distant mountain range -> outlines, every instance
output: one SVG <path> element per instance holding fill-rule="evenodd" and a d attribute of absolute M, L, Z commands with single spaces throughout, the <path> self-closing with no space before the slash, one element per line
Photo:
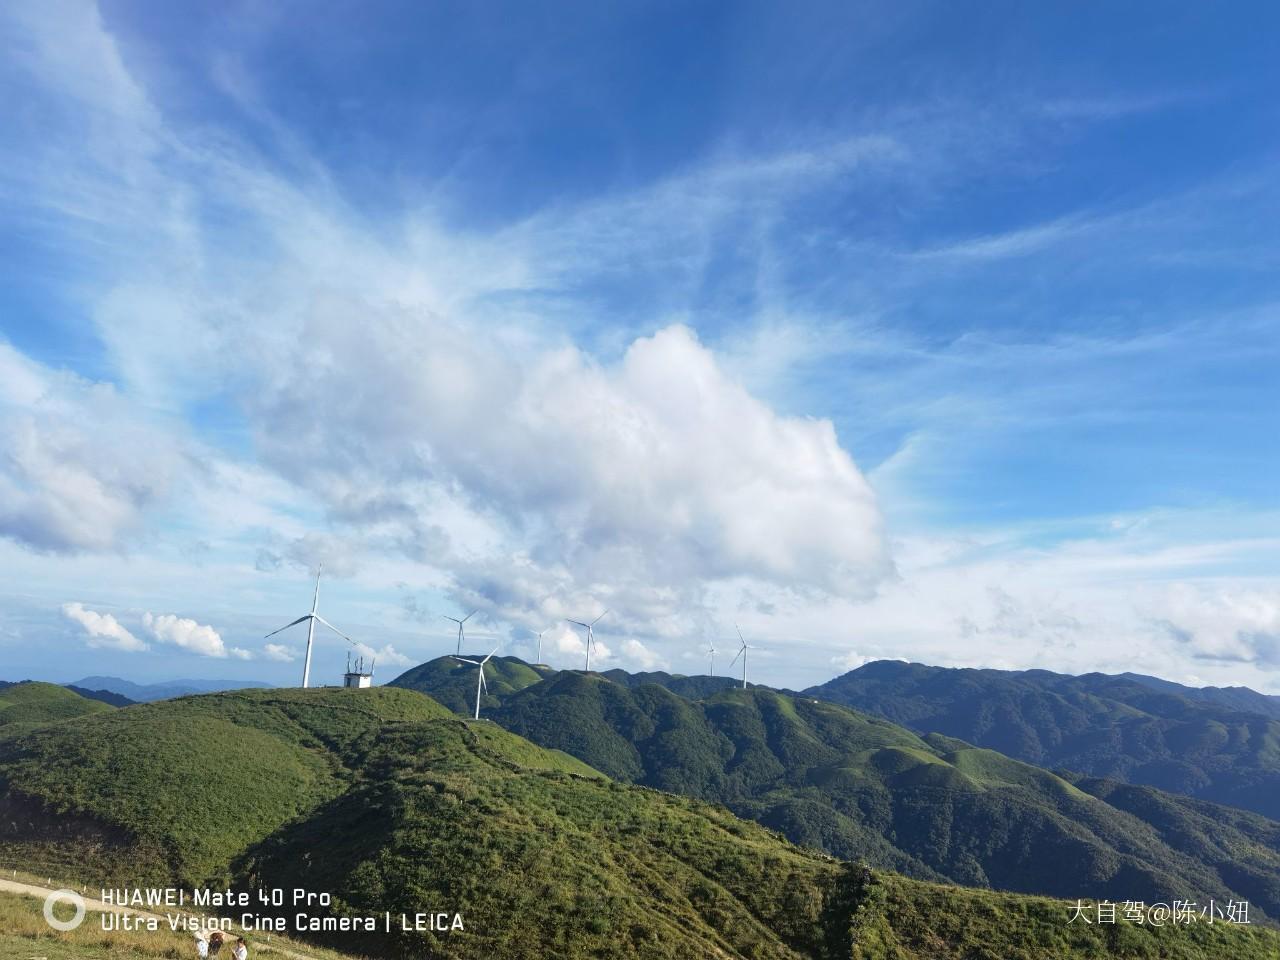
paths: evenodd
<path fill-rule="evenodd" d="M 661 683 L 531 667 L 515 658 L 494 658 L 482 715 L 541 746 L 564 751 L 619 780 L 712 801 L 785 834 L 792 841 L 919 877 L 1069 897 L 1106 896 L 1116 899 L 1181 900 L 1191 888 L 1206 898 L 1245 897 L 1272 916 L 1280 916 L 1280 824 L 1264 816 L 1097 778 L 1062 776 L 937 733 L 920 736 L 903 727 L 818 698 L 755 687 L 745 690 L 716 678 L 656 677 Z M 410 670 L 391 684 L 421 690 L 463 714 L 474 709 L 475 669 L 444 657 Z M 695 692 L 691 698 L 673 692 L 682 687 Z M 706 696 L 696 695 L 699 685 L 714 689 Z"/>
<path fill-rule="evenodd" d="M 1243 688 L 1191 688 L 1154 678 L 1130 674 L 1070 676 L 1037 670 L 1016 672 L 980 669 L 950 669 L 896 661 L 877 661 L 805 691 L 805 695 L 843 704 L 883 717 L 918 733 L 937 732 L 1038 765 L 1138 784 L 1251 810 L 1280 820 L 1280 724 L 1275 706 L 1280 700 Z"/>
<path fill-rule="evenodd" d="M 104 692 L 121 696 L 132 702 L 148 702 L 195 694 L 250 688 L 271 688 L 272 684 L 255 681 L 181 679 L 149 684 L 139 684 L 116 677 L 102 676 L 89 676 L 66 686 L 85 696 L 110 702 L 107 698 L 94 695 Z"/>

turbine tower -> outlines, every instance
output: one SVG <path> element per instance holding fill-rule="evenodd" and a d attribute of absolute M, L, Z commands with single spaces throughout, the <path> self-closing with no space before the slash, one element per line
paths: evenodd
<path fill-rule="evenodd" d="M 746 643 L 739 629 L 735 623 L 735 628 L 739 636 L 741 645 L 739 650 L 729 665 L 731 668 L 740 656 L 742 659 L 742 688 L 747 689 L 747 651 L 751 648 Z"/>
<path fill-rule="evenodd" d="M 477 666 L 479 675 L 478 679 L 474 717 L 478 721 L 480 717 L 481 692 L 487 693 L 487 686 L 484 674 L 484 666 L 496 653 L 499 648 L 495 648 L 492 652 L 481 661 L 472 660 L 455 656 L 454 659 L 462 663 Z"/>
<path fill-rule="evenodd" d="M 710 670 L 709 675 L 714 678 L 714 658 L 717 651 L 712 640 L 709 644 L 708 652 L 710 660 Z"/>
<path fill-rule="evenodd" d="M 586 651 L 586 660 L 585 671 L 589 672 L 591 651 L 594 644 L 593 629 L 594 625 L 600 621 L 610 610 L 606 610 L 589 623 L 575 620 L 568 620 L 568 622 L 576 625 L 585 628 L 587 632 Z"/>
<path fill-rule="evenodd" d="M 456 655 L 461 653 L 461 646 L 464 639 L 464 623 L 479 611 L 475 610 L 462 619 L 455 618 L 445 615 L 444 618 L 458 624 L 457 644 Z"/>
<path fill-rule="evenodd" d="M 320 577 L 323 565 L 318 568 L 311 612 L 266 635 L 265 639 L 275 635 L 291 627 L 306 621 L 308 625 L 307 641 L 302 680 L 302 687 L 306 689 L 309 685 L 309 676 L 311 664 L 315 623 L 319 622 L 355 646 L 355 642 L 340 631 L 318 614 L 317 609 Z"/>
<path fill-rule="evenodd" d="M 541 654 L 542 638 L 544 631 L 542 631 L 537 634 L 537 641 L 536 664 L 541 665 L 542 661 Z"/>

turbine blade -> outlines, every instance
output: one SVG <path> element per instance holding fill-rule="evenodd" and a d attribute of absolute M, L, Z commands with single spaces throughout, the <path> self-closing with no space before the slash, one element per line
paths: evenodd
<path fill-rule="evenodd" d="M 456 623 L 461 624 L 462 621 L 447 615 L 442 615 L 444 619 L 446 619 Z"/>
<path fill-rule="evenodd" d="M 480 664 L 476 661 L 451 655 L 451 658 L 463 663 L 480 666 Z"/>
<path fill-rule="evenodd" d="M 486 663 L 497 653 L 499 648 L 495 647 L 493 651 L 489 655 L 485 657 L 482 663 Z"/>
<path fill-rule="evenodd" d="M 590 624 L 575 620 L 569 619 L 568 618 L 567 622 L 586 628 L 592 625 Z"/>
<path fill-rule="evenodd" d="M 468 620 L 478 612 L 478 610 L 474 610 L 460 621 L 460 623 L 464 623 Z"/>
<path fill-rule="evenodd" d="M 745 640 L 740 629 L 735 622 L 735 629 L 737 632 L 741 642 L 745 647 Z"/>
<path fill-rule="evenodd" d="M 292 622 L 264 636 L 264 639 L 277 634 L 288 628 L 301 623 L 311 618 L 312 614 L 308 613 Z"/>
<path fill-rule="evenodd" d="M 734 664 L 742 654 L 743 651 L 740 649 L 738 653 L 730 662 L 728 666 L 732 667 Z"/>
<path fill-rule="evenodd" d="M 484 675 L 483 665 L 481 665 L 480 676 L 480 682 L 481 688 L 486 695 L 488 694 L 487 687 L 487 682 Z"/>
<path fill-rule="evenodd" d="M 355 646 L 356 642 L 335 627 L 318 614 L 313 614 L 315 620 L 327 627 L 332 631 Z"/>
<path fill-rule="evenodd" d="M 601 620 L 605 616 L 610 612 L 608 608 L 605 611 L 592 621 L 590 625 L 593 626 Z"/>

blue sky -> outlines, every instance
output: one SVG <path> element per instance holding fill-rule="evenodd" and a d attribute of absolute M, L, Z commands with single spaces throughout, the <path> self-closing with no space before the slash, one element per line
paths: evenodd
<path fill-rule="evenodd" d="M 289 682 L 299 670 L 296 642 L 268 649 L 262 634 L 305 611 L 310 571 L 326 563 L 323 611 L 394 671 L 449 649 L 446 615 L 477 608 L 476 640 L 528 656 L 532 634 L 546 630 L 552 663 L 574 664 L 581 644 L 562 620 L 611 608 L 599 635 L 614 666 L 701 670 L 700 648 L 741 626 L 759 642 L 761 679 L 801 686 L 878 656 L 960 665 L 1138 672 L 1280 692 L 1278 284 L 1276 12 L 1262 3 L 1225 10 L 1149 4 L 368 4 L 222 6 L 17 4 L 3 16 L 0 223 L 0 645 L 15 678 L 231 676 Z M 325 639 L 316 674 L 334 673 L 347 645 Z"/>

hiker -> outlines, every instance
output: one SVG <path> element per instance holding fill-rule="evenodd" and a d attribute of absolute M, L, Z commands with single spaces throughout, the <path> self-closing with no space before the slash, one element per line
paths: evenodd
<path fill-rule="evenodd" d="M 207 960 L 209 953 L 209 944 L 202 934 L 195 935 L 197 957 L 201 960 Z"/>
<path fill-rule="evenodd" d="M 212 958 L 218 956 L 225 938 L 221 931 L 216 931 L 209 937 L 209 947 L 208 956 Z"/>
<path fill-rule="evenodd" d="M 233 960 L 247 960 L 248 954 L 247 943 L 244 937 L 238 937 L 236 945 L 233 951 Z"/>

